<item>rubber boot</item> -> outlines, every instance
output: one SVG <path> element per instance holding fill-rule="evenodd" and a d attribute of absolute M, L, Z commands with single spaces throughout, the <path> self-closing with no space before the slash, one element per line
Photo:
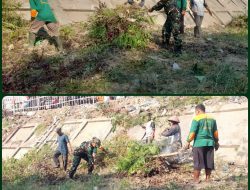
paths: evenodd
<path fill-rule="evenodd" d="M 63 52 L 63 48 L 62 43 L 59 37 L 58 36 L 54 36 L 53 39 L 55 43 L 55 47 L 56 47 L 58 51 Z"/>
<path fill-rule="evenodd" d="M 34 47 L 36 38 L 36 34 L 31 32 L 29 34 L 29 47 Z"/>
<path fill-rule="evenodd" d="M 194 170 L 194 183 L 198 183 L 196 184 L 200 183 L 199 177 L 200 175 L 200 170 Z"/>
<path fill-rule="evenodd" d="M 183 53 L 182 52 L 182 50 L 181 52 L 182 46 L 180 45 L 176 46 L 174 46 L 174 53 L 178 55 Z"/>
<path fill-rule="evenodd" d="M 198 37 L 198 27 L 196 25 L 194 28 L 194 37 Z"/>
<path fill-rule="evenodd" d="M 166 38 L 162 40 L 161 48 L 168 49 L 170 49 L 170 39 L 166 39 Z"/>
<path fill-rule="evenodd" d="M 71 170 L 70 170 L 68 174 L 68 176 L 70 179 L 74 179 L 73 178 L 75 172 Z"/>

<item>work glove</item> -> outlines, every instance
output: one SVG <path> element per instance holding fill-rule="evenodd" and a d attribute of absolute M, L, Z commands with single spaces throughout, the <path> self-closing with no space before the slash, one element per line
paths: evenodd
<path fill-rule="evenodd" d="M 220 145 L 219 144 L 217 141 L 215 144 L 215 151 L 217 151 L 218 150 Z"/>

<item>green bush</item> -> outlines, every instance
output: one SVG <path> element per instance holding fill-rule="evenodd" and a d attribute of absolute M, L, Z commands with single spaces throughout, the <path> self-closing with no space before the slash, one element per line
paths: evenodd
<path fill-rule="evenodd" d="M 3 181 L 10 182 L 14 184 L 18 184 L 28 179 L 34 180 L 39 178 L 43 174 L 41 174 L 35 169 L 35 165 L 45 161 L 44 160 L 44 159 L 50 157 L 51 154 L 52 156 L 52 151 L 50 147 L 48 146 L 44 146 L 38 153 L 36 149 L 35 149 L 29 152 L 22 158 L 18 160 L 14 158 L 11 158 L 5 161 L 3 161 Z"/>
<path fill-rule="evenodd" d="M 117 166 L 117 171 L 122 172 L 124 172 L 128 174 L 142 173 L 146 173 L 147 171 L 147 169 L 145 165 L 148 161 L 149 160 L 148 157 L 158 154 L 159 154 L 160 150 L 159 147 L 153 144 L 141 144 L 137 142 L 130 142 L 128 145 L 126 154 L 125 155 L 125 156 L 119 159 L 116 166 Z"/>
<path fill-rule="evenodd" d="M 248 16 L 246 15 L 241 15 L 233 19 L 229 25 L 227 26 L 231 27 L 235 27 L 243 29 L 247 29 L 248 27 Z"/>
<path fill-rule="evenodd" d="M 88 27 L 89 29 L 89 37 L 94 41 L 101 44 L 106 43 L 112 44 L 119 47 L 124 48 L 142 48 L 146 47 L 148 43 L 151 38 L 151 35 L 147 27 L 154 22 L 151 17 L 147 15 L 145 9 L 138 8 L 131 6 L 129 7 L 119 6 L 114 9 L 106 8 L 105 4 L 101 4 L 92 17 L 90 18 Z"/>
<path fill-rule="evenodd" d="M 18 15 L 16 11 L 20 8 L 21 4 L 15 0 L 3 0 L 2 3 L 2 23 L 3 29 L 16 30 L 17 28 L 25 26 L 25 21 L 20 17 L 22 16 Z"/>
<path fill-rule="evenodd" d="M 141 125 L 146 122 L 147 122 L 147 117 L 145 116 L 137 115 L 133 116 L 121 113 L 117 114 L 115 114 L 112 118 L 112 125 L 115 127 L 119 126 L 120 127 L 126 128 L 127 129 L 133 127 L 137 125 Z"/>

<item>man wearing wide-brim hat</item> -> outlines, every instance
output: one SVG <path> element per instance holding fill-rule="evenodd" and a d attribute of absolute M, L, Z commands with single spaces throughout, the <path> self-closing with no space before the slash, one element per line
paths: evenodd
<path fill-rule="evenodd" d="M 171 144 L 175 144 L 178 145 L 177 149 L 182 147 L 181 134 L 181 129 L 179 125 L 180 121 L 178 117 L 177 116 L 173 116 L 168 119 L 170 126 L 170 128 L 165 129 L 161 134 L 162 136 L 167 137 L 173 137 L 173 141 L 172 139 Z"/>

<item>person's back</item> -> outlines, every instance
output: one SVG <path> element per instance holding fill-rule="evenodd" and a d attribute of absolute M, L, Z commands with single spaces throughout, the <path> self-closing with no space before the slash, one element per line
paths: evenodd
<path fill-rule="evenodd" d="M 69 141 L 68 136 L 64 134 L 60 135 L 57 137 L 58 146 L 57 149 L 58 150 L 63 154 L 65 155 L 68 154 L 68 149 L 67 144 Z"/>
<path fill-rule="evenodd" d="M 92 147 L 91 145 L 91 141 L 84 141 L 84 143 L 83 141 L 79 147 L 75 149 L 74 154 L 84 153 L 88 155 L 90 157 L 92 157 L 92 154 L 97 152 L 97 148 L 96 147 Z"/>
<path fill-rule="evenodd" d="M 83 160 L 87 161 L 88 167 L 88 173 L 91 174 L 94 168 L 95 156 L 97 152 L 97 148 L 100 148 L 101 144 L 101 142 L 98 138 L 94 137 L 93 136 L 92 141 L 86 141 L 82 142 L 80 146 L 75 149 L 73 155 L 74 155 L 73 160 L 72 166 L 69 172 L 69 177 L 72 179 L 80 163 L 81 159 L 85 159 Z"/>
<path fill-rule="evenodd" d="M 217 130 L 216 121 L 210 116 L 205 113 L 194 117 L 191 128 L 197 128 L 197 130 L 196 135 L 194 139 L 194 147 L 213 146 L 214 146 L 215 143 L 214 134 Z"/>
<path fill-rule="evenodd" d="M 163 7 L 165 12 L 167 14 L 169 14 L 173 9 L 177 8 L 177 0 L 161 0 L 154 6 L 156 11 L 158 11 L 162 9 Z"/>
<path fill-rule="evenodd" d="M 48 0 L 30 0 L 30 5 L 32 10 L 36 10 L 38 13 L 36 19 L 42 21 L 52 22 L 56 22 L 57 21 L 53 12 L 49 4 Z"/>
<path fill-rule="evenodd" d="M 214 159 L 214 150 L 218 150 L 219 146 L 218 140 L 219 141 L 217 126 L 216 121 L 216 120 L 209 116 L 205 113 L 205 106 L 202 104 L 198 104 L 195 108 L 195 112 L 196 116 L 193 118 L 190 131 L 188 136 L 187 138 L 187 142 L 184 149 L 188 149 L 190 147 L 190 143 L 194 140 L 192 152 L 193 152 L 194 168 L 194 182 L 199 184 L 200 180 L 199 178 L 200 174 L 200 170 L 205 169 L 206 176 L 206 180 L 209 180 L 211 175 L 212 170 L 214 170 L 214 164 L 215 166 Z"/>
<path fill-rule="evenodd" d="M 181 143 L 182 145 L 181 136 L 181 129 L 179 125 L 180 124 L 175 124 L 175 128 L 178 129 L 175 131 L 177 131 L 174 135 L 174 141 L 177 142 Z"/>

